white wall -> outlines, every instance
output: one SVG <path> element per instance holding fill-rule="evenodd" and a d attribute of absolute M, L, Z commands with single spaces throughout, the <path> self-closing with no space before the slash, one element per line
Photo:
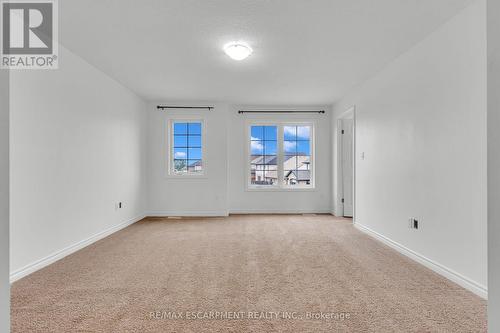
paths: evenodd
<path fill-rule="evenodd" d="M 499 132 L 500 124 L 500 2 L 497 0 L 488 0 L 488 26 L 487 30 L 488 40 L 488 257 L 489 261 L 488 270 L 488 318 L 489 332 L 500 332 L 500 204 L 500 130 Z"/>
<path fill-rule="evenodd" d="M 0 72 L 0 332 L 8 332 L 10 327 L 10 309 L 9 305 L 10 301 L 9 266 L 9 71 L 2 69 Z"/>
<path fill-rule="evenodd" d="M 11 221 L 10 225 L 11 255 L 11 278 L 17 278 L 40 266 L 37 261 L 43 260 L 42 265 L 76 248 L 86 240 L 142 216 L 145 208 L 145 172 L 146 104 L 130 91 L 61 46 L 59 70 L 16 71 L 11 74 L 11 165 Z M 124 208 L 116 211 L 114 204 L 122 200 Z"/>
<path fill-rule="evenodd" d="M 412 251 L 414 255 L 462 284 L 484 296 L 486 292 L 487 277 L 486 168 L 486 61 L 485 2 L 481 0 L 474 3 L 362 85 L 356 88 L 334 107 L 337 115 L 352 105 L 356 105 L 356 165 L 356 222 Z M 411 216 L 421 220 L 420 230 L 408 229 L 408 220 Z M 360 158 L 365 151 L 365 161 Z"/>
<path fill-rule="evenodd" d="M 148 145 L 149 149 L 148 182 L 148 214 L 161 216 L 172 215 L 180 215 L 223 216 L 227 214 L 227 166 L 226 141 L 227 105 L 220 103 L 198 103 L 191 102 L 181 104 L 194 105 L 210 105 L 216 108 L 212 110 L 184 110 L 177 109 L 160 111 L 156 107 L 159 103 L 150 104 L 148 108 L 149 128 Z M 206 176 L 199 178 L 182 179 L 167 177 L 167 170 L 168 150 L 166 145 L 168 121 L 171 116 L 204 118 L 205 130 L 203 136 L 206 152 L 204 159 L 206 163 Z"/>
<path fill-rule="evenodd" d="M 240 107 L 216 102 L 214 110 L 174 110 L 158 111 L 155 104 L 149 105 L 149 156 L 148 177 L 149 194 L 148 198 L 150 215 L 225 215 L 229 213 L 272 212 L 330 212 L 330 168 L 331 164 L 329 123 L 330 114 L 309 117 L 289 115 L 285 117 L 281 115 L 264 116 L 263 118 L 308 120 L 318 121 L 316 131 L 316 189 L 312 191 L 254 192 L 246 191 L 246 141 L 245 120 L 250 118 L 236 113 Z M 207 176 L 200 179 L 178 179 L 166 177 L 165 161 L 168 157 L 165 143 L 167 123 L 170 115 L 180 115 L 205 117 L 206 125 L 206 148 Z M 188 102 L 181 104 L 194 105 L 215 105 L 212 103 Z"/>

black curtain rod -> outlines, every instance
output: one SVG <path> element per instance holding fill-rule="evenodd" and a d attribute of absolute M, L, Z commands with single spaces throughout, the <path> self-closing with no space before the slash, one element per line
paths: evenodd
<path fill-rule="evenodd" d="M 312 111 L 306 110 L 239 110 L 238 112 L 239 114 L 248 113 L 316 113 L 323 114 L 326 112 L 323 110 L 316 110 Z"/>
<path fill-rule="evenodd" d="M 211 106 L 165 106 L 159 105 L 158 104 L 157 109 L 195 109 L 204 109 L 211 110 L 215 107 Z"/>

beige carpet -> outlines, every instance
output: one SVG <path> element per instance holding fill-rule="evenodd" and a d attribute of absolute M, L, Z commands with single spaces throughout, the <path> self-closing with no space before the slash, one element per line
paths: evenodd
<path fill-rule="evenodd" d="M 217 218 L 170 220 L 158 218 L 146 219 L 110 236 L 15 283 L 12 287 L 12 332 L 349 332 L 486 332 L 486 302 L 469 292 L 356 230 L 349 221 L 325 215 L 313 216 L 232 216 L 228 218 Z"/>

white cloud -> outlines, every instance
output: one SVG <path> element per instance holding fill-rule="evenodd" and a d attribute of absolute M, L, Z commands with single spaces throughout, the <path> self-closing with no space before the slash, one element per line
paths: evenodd
<path fill-rule="evenodd" d="M 291 136 L 295 136 L 295 130 L 297 127 L 297 139 L 301 139 L 303 140 L 310 139 L 310 127 L 308 126 L 297 126 L 299 127 L 291 126 L 285 126 L 284 129 L 285 134 Z"/>
<path fill-rule="evenodd" d="M 300 139 L 309 139 L 310 137 L 310 127 L 308 126 L 301 126 L 297 127 L 297 137 Z"/>
<path fill-rule="evenodd" d="M 252 137 L 251 138 L 251 147 L 252 153 L 259 152 L 263 151 L 263 145 L 261 141 L 254 141 L 259 139 L 258 138 Z"/>
<path fill-rule="evenodd" d="M 284 129 L 285 134 L 287 135 L 294 136 L 295 134 L 295 126 L 285 126 Z"/>
<path fill-rule="evenodd" d="M 284 147 L 285 151 L 289 152 L 290 151 L 294 151 L 296 147 L 296 142 L 294 141 L 284 141 Z"/>
<path fill-rule="evenodd" d="M 182 159 L 186 158 L 187 154 L 184 152 L 175 152 L 174 157 L 174 158 L 178 159 Z"/>

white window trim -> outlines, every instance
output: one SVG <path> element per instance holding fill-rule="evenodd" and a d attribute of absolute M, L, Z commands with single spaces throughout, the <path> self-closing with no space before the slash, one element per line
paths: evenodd
<path fill-rule="evenodd" d="M 315 131 L 317 126 L 316 121 L 292 120 L 282 121 L 284 120 L 273 120 L 269 119 L 263 120 L 254 119 L 245 121 L 245 143 L 246 147 L 245 162 L 245 175 L 244 179 L 246 191 L 282 192 L 295 191 L 293 192 L 308 191 L 316 191 L 315 176 L 316 157 L 315 154 Z M 311 156 L 311 185 L 284 185 L 281 178 L 284 174 L 283 163 L 283 144 L 284 140 L 283 135 L 283 130 L 284 126 L 310 126 L 311 128 L 310 148 Z M 251 157 L 251 142 L 250 138 L 252 126 L 271 126 L 274 125 L 278 127 L 277 147 L 278 179 L 277 185 L 255 185 L 251 184 Z"/>
<path fill-rule="evenodd" d="M 206 144 L 207 126 L 207 120 L 203 117 L 195 115 L 171 115 L 166 118 L 165 131 L 165 138 L 164 142 L 166 143 L 164 151 L 165 151 L 165 177 L 173 179 L 203 179 L 207 178 L 208 169 Z M 202 173 L 189 173 L 182 174 L 173 172 L 173 143 L 174 141 L 173 124 L 177 122 L 201 122 L 201 148 L 203 168 Z"/>

